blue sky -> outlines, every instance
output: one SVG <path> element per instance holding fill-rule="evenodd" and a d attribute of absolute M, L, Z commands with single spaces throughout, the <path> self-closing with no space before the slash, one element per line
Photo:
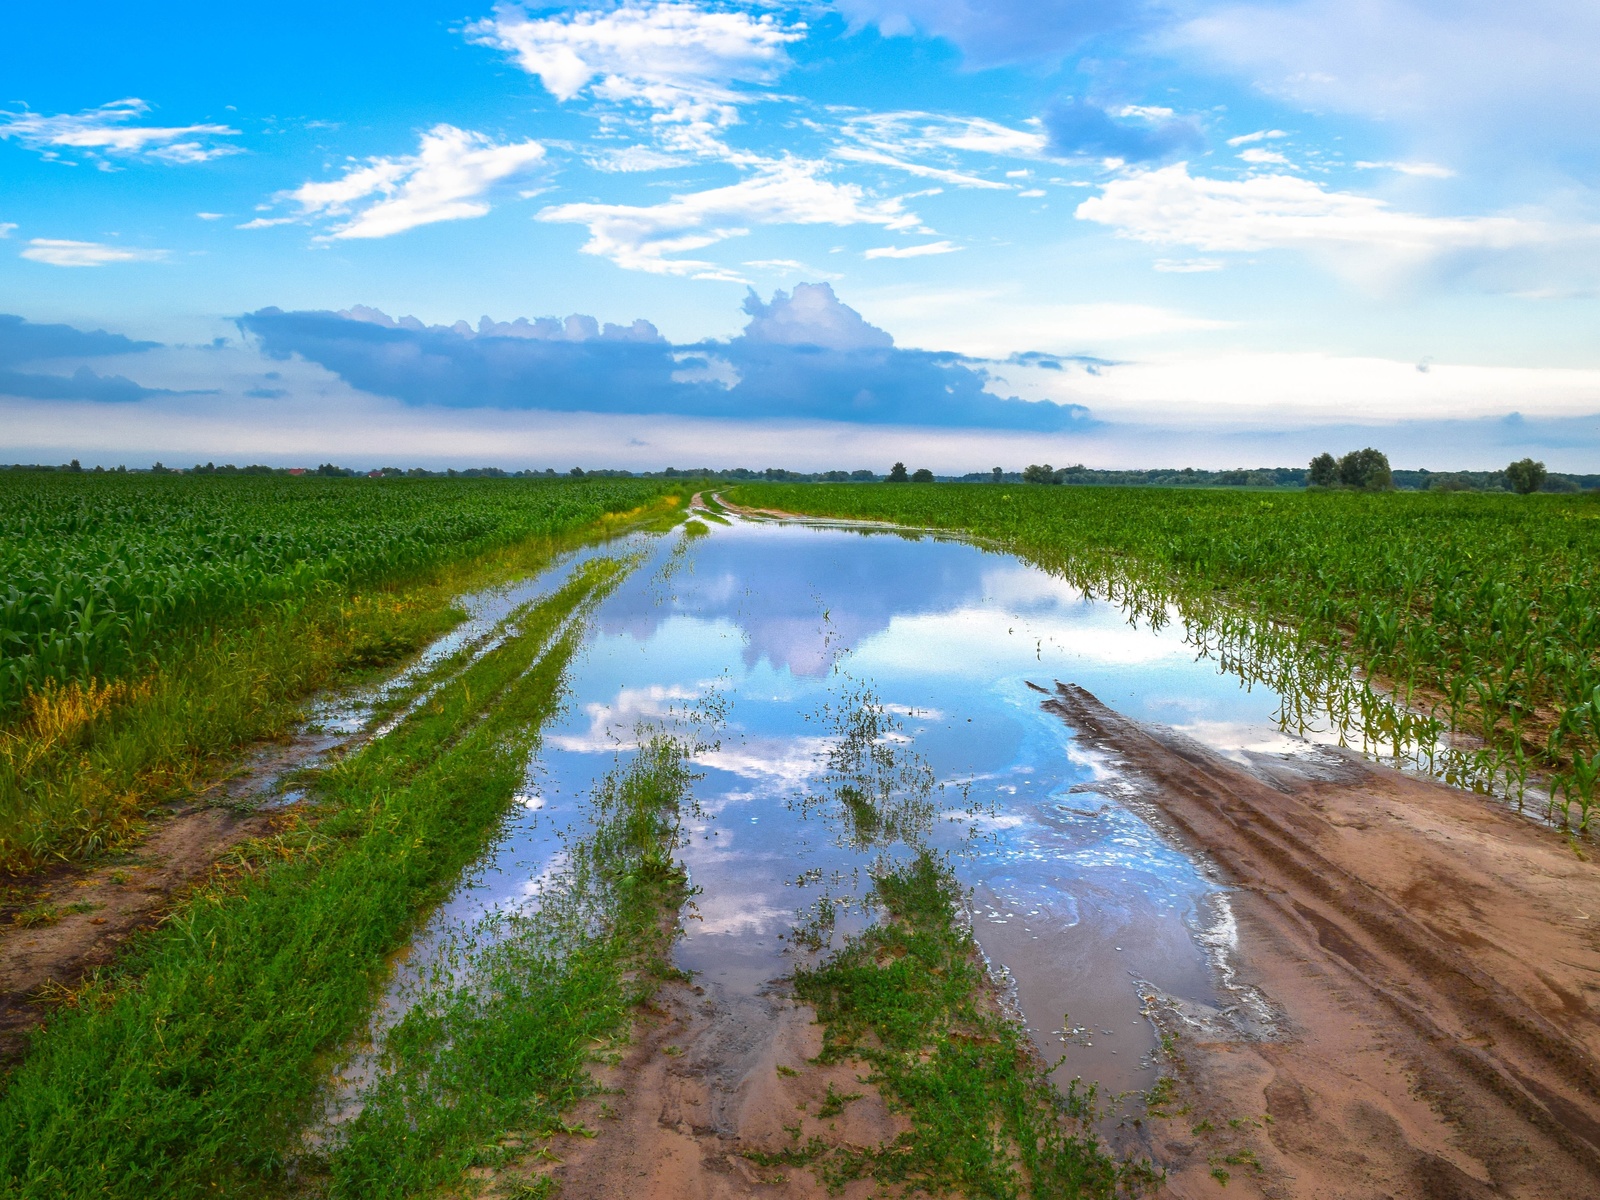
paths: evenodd
<path fill-rule="evenodd" d="M 842 0 L 816 4 L 642 3 L 529 6 L 282 4 L 246 13 L 188 4 L 12 7 L 0 48 L 0 314 L 0 457 L 94 462 L 319 460 L 543 465 L 877 467 L 901 457 L 950 471 L 1076 460 L 1098 465 L 1265 465 L 1370 442 L 1405 466 L 1492 466 L 1529 452 L 1558 468 L 1593 471 L 1600 460 L 1600 10 L 1590 3 L 1285 0 L 1029 3 L 1012 0 Z"/>

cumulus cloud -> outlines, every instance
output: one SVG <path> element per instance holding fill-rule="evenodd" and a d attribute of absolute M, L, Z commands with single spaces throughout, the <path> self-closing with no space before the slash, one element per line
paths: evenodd
<path fill-rule="evenodd" d="M 769 84 L 791 63 L 785 47 L 804 36 L 804 25 L 786 25 L 773 16 L 674 0 L 533 16 L 518 5 L 500 5 L 494 17 L 467 27 L 476 42 L 504 50 L 559 101 L 566 102 L 586 92 L 593 98 L 652 109 L 676 146 L 701 152 L 719 152 L 714 130 L 736 123 L 738 105 L 751 96 L 736 85 Z"/>
<path fill-rule="evenodd" d="M 430 223 L 480 217 L 491 211 L 487 195 L 496 185 L 526 174 L 543 161 L 546 149 L 534 140 L 499 145 L 484 135 L 441 123 L 422 136 L 417 155 L 398 157 L 373 157 L 333 181 L 307 183 L 276 198 L 299 205 L 299 217 L 259 218 L 241 227 L 253 228 L 319 218 L 339 221 L 327 236 L 338 239 L 384 238 Z"/>
<path fill-rule="evenodd" d="M 869 200 L 859 185 L 835 183 L 821 177 L 822 164 L 786 158 L 737 183 L 719 188 L 676 195 L 660 204 L 646 206 L 588 203 L 573 203 L 550 207 L 538 214 L 541 221 L 587 225 L 590 236 L 582 252 L 608 258 L 620 267 L 657 274 L 740 281 L 739 273 L 708 260 L 676 257 L 746 233 L 751 225 L 799 224 L 874 225 L 892 229 L 914 228 L 921 223 L 898 199 Z"/>
<path fill-rule="evenodd" d="M 1378 264 L 1418 264 L 1452 252 L 1506 250 L 1597 238 L 1595 229 L 1565 230 L 1514 217 L 1436 217 L 1397 211 L 1382 199 L 1324 188 L 1319 183 L 1278 173 L 1233 180 L 1191 175 L 1186 163 L 1169 167 L 1132 174 L 1109 182 L 1098 196 L 1083 201 L 1075 211 L 1078 219 L 1106 225 L 1125 237 L 1157 245 L 1188 245 L 1204 251 L 1258 251 L 1285 247 L 1335 253 L 1335 264 L 1367 268 Z"/>
<path fill-rule="evenodd" d="M 135 249 L 93 242 L 58 239 L 35 238 L 29 240 L 26 248 L 19 253 L 22 258 L 59 267 L 96 267 L 116 263 L 162 260 L 169 252 L 163 249 Z"/>
<path fill-rule="evenodd" d="M 985 66 L 1044 58 L 1058 59 L 1090 38 L 1135 21 L 1145 6 L 1134 0 L 1079 0 L 1073 3 L 1031 3 L 1026 0 L 835 0 L 835 6 L 857 28 L 873 25 L 885 37 L 919 34 L 944 38 L 958 46 L 972 65 Z"/>
<path fill-rule="evenodd" d="M 1142 163 L 1168 158 L 1203 145 L 1204 137 L 1194 120 L 1149 114 L 1153 110 L 1123 109 L 1134 119 L 1117 120 L 1102 107 L 1082 100 L 1068 99 L 1050 106 L 1044 117 L 1050 151 L 1063 157 L 1113 158 L 1132 163 Z"/>
<path fill-rule="evenodd" d="M 302 358 L 332 371 L 353 388 L 417 405 L 757 420 L 813 420 L 875 425 L 1060 430 L 1092 426 L 1086 410 L 1069 403 L 1033 403 L 989 394 L 987 365 L 954 354 L 897 349 L 889 336 L 840 301 L 827 284 L 814 284 L 745 302 L 750 321 L 743 335 L 727 341 L 678 345 L 626 335 L 638 327 L 609 326 L 593 337 L 589 318 L 546 319 L 564 335 L 544 337 L 502 333 L 517 322 L 428 327 L 353 308 L 350 315 L 265 309 L 240 319 L 240 327 L 273 359 Z"/>
<path fill-rule="evenodd" d="M 149 104 L 137 98 L 127 98 L 75 114 L 44 115 L 27 111 L 0 113 L 0 138 L 14 140 L 52 160 L 74 151 L 108 166 L 107 156 L 141 158 L 173 164 L 195 164 L 240 151 L 237 146 L 213 143 L 212 138 L 238 136 L 240 131 L 218 123 L 168 127 L 134 123 L 151 110 Z"/>
<path fill-rule="evenodd" d="M 809 345 L 838 350 L 883 349 L 893 346 L 893 337 L 885 331 L 867 322 L 856 310 L 840 302 L 828 283 L 799 283 L 790 295 L 776 290 L 770 303 L 763 303 L 752 288 L 744 303 L 744 311 L 751 317 L 743 336 L 751 342 L 787 345 Z"/>

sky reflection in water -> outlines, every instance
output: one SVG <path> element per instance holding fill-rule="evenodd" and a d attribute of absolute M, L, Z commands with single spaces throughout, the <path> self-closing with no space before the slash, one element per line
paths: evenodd
<path fill-rule="evenodd" d="M 1131 717 L 1180 726 L 1224 748 L 1277 741 L 1272 690 L 1246 690 L 1183 644 L 1181 628 L 1154 632 L 1013 558 L 952 541 L 830 528 L 740 521 L 685 544 L 681 534 L 647 541 L 649 559 L 599 610 L 570 673 L 567 709 L 549 728 L 508 835 L 440 917 L 454 922 L 533 895 L 593 782 L 635 743 L 640 722 L 657 724 L 720 694 L 726 706 L 717 748 L 699 757 L 698 812 L 687 821 L 683 857 L 700 892 L 677 958 L 707 986 L 751 992 L 792 969 L 795 926 L 830 908 L 835 942 L 869 919 L 860 906 L 878 854 L 906 854 L 904 843 L 860 838 L 825 778 L 838 723 L 865 693 L 898 725 L 888 738 L 902 767 L 931 770 L 939 815 L 929 834 L 973 892 L 974 928 L 987 956 L 1011 973 L 1025 1017 L 1048 1058 L 1067 1056 L 1058 1079 L 1080 1074 L 1115 1090 L 1149 1086 L 1153 1033 L 1141 1014 L 1136 979 L 1191 1000 L 1211 999 L 1205 958 L 1192 937 L 1213 884 L 1127 807 L 1091 791 L 1076 791 L 1110 770 L 1083 751 L 1028 685 L 1073 681 Z"/>

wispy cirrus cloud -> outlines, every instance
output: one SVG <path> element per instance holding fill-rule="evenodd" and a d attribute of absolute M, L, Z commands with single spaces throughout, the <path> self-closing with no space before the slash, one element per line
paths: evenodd
<path fill-rule="evenodd" d="M 211 123 L 180 126 L 160 126 L 135 123 L 152 109 L 149 104 L 137 98 L 126 98 L 75 114 L 45 115 L 26 110 L 0 113 L 0 138 L 13 140 L 55 161 L 75 152 L 107 169 L 115 158 L 140 159 L 176 165 L 194 164 L 240 152 L 240 147 L 213 141 L 220 137 L 238 137 L 241 131 L 225 125 Z"/>
<path fill-rule="evenodd" d="M 728 186 L 676 195 L 661 204 L 643 206 L 589 203 L 573 203 L 549 207 L 538 215 L 542 222 L 584 224 L 591 234 L 582 252 L 608 258 L 622 268 L 652 273 L 744 282 L 738 272 L 705 259 L 676 257 L 747 233 L 750 226 L 783 224 L 851 226 L 873 225 L 895 230 L 917 228 L 921 221 L 896 198 L 872 201 L 858 185 L 833 182 L 823 177 L 823 164 L 799 159 L 786 159 L 768 164 L 744 180 Z"/>
<path fill-rule="evenodd" d="M 1191 174 L 1186 163 L 1130 174 L 1106 184 L 1099 195 L 1083 201 L 1075 211 L 1078 219 L 1109 226 L 1120 236 L 1157 245 L 1184 245 L 1211 252 L 1243 252 L 1290 248 L 1334 253 L 1334 264 L 1366 270 L 1416 265 L 1449 253 L 1463 251 L 1502 251 L 1572 242 L 1596 243 L 1600 233 L 1595 227 L 1564 228 L 1528 219 L 1502 216 L 1440 217 L 1399 211 L 1380 198 L 1326 188 L 1319 183 L 1286 174 L 1262 174 L 1242 179 L 1223 179 Z"/>
<path fill-rule="evenodd" d="M 138 249 L 93 242 L 61 239 L 33 238 L 19 254 L 22 258 L 58 267 L 97 267 L 118 263 L 160 261 L 170 253 L 164 249 Z"/>
<path fill-rule="evenodd" d="M 941 255 L 959 251 L 960 247 L 946 240 L 906 246 L 893 246 L 870 248 L 863 252 L 863 257 L 869 260 L 882 259 L 905 259 Z"/>
<path fill-rule="evenodd" d="M 258 218 L 239 227 L 249 229 L 303 221 L 330 220 L 336 222 L 326 236 L 333 239 L 366 239 L 387 237 L 430 223 L 481 217 L 492 209 L 486 196 L 495 186 L 531 171 L 545 159 L 545 147 L 534 140 L 499 145 L 482 134 L 441 123 L 422 136 L 416 155 L 370 158 L 333 181 L 308 183 L 274 197 L 278 202 L 298 205 L 296 215 Z"/>
<path fill-rule="evenodd" d="M 778 17 L 676 0 L 656 3 L 628 3 L 602 10 L 582 10 L 536 16 L 514 3 L 498 5 L 494 17 L 468 26 L 470 39 L 507 52 L 525 72 L 536 77 L 555 99 L 564 103 L 586 93 L 594 99 L 650 110 L 657 135 L 672 149 L 720 156 L 728 152 L 716 132 L 738 122 L 738 107 L 754 97 L 748 86 L 770 84 L 791 65 L 786 47 L 804 36 L 804 24 L 784 24 Z"/>

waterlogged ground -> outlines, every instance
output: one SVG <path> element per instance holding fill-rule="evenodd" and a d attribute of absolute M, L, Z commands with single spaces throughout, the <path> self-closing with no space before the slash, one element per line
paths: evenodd
<path fill-rule="evenodd" d="M 985 953 L 1012 980 L 1016 1003 L 1061 1083 L 1079 1075 L 1115 1092 L 1152 1086 L 1155 1035 L 1140 998 L 1155 991 L 1190 1002 L 1214 1003 L 1208 957 L 1230 933 L 1226 898 L 1200 867 L 1119 800 L 1094 789 L 1111 771 L 1104 757 L 1077 747 L 1067 726 L 1039 706 L 1057 680 L 1076 682 L 1129 716 L 1176 727 L 1223 751 L 1282 745 L 1273 692 L 1246 688 L 1184 643 L 1181 629 L 1152 630 L 1013 558 L 957 541 L 820 525 L 733 519 L 701 536 L 640 537 L 606 552 L 642 551 L 646 561 L 598 609 L 571 669 L 565 714 L 548 727 L 505 838 L 441 912 L 424 944 L 471 925 L 490 909 L 529 905 L 562 862 L 563 834 L 579 820 L 593 783 L 638 744 L 642 730 L 669 727 L 704 741 L 682 856 L 698 891 L 676 959 L 725 1001 L 753 994 L 873 918 L 863 908 L 874 864 L 925 843 L 949 854 L 960 881 L 972 890 L 974 930 Z M 545 578 L 471 602 L 478 628 L 550 584 L 568 562 Z"/>

